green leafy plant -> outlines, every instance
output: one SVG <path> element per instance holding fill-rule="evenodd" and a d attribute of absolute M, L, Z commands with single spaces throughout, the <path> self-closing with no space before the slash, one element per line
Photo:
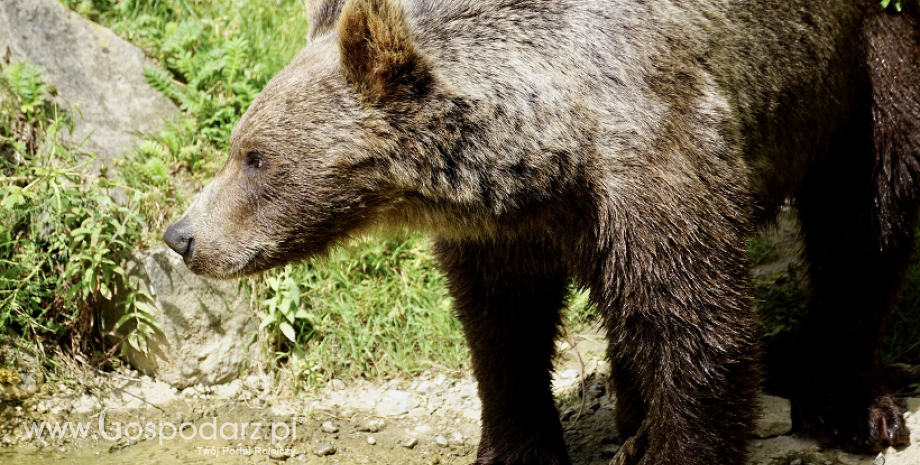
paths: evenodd
<path fill-rule="evenodd" d="M 87 353 L 100 344 L 97 311 L 101 299 L 112 299 L 114 284 L 126 278 L 125 270 L 112 258 L 132 247 L 144 229 L 144 223 L 134 208 L 116 203 L 111 196 L 113 189 L 124 188 L 106 177 L 90 178 L 78 168 L 88 162 L 60 143 L 59 134 L 71 131 L 73 127 L 68 112 L 50 105 L 47 93 L 51 88 L 44 83 L 41 69 L 23 62 L 3 69 L 0 78 L 0 144 L 5 149 L 0 160 L 0 290 L 0 332 L 14 331 L 40 343 L 49 341 L 68 346 L 75 353 Z M 137 311 L 136 301 L 125 301 L 129 313 Z"/>
<path fill-rule="evenodd" d="M 437 269 L 425 239 L 410 235 L 381 240 L 362 240 L 330 252 L 327 259 L 288 266 L 259 278 L 250 280 L 249 285 L 267 337 L 271 356 L 277 366 L 288 366 L 301 386 L 315 386 L 335 377 L 388 378 L 401 375 L 410 375 L 433 368 L 458 369 L 466 364 L 467 354 L 458 321 L 452 316 L 443 275 Z"/>
<path fill-rule="evenodd" d="M 881 4 L 882 8 L 886 8 L 886 9 L 890 6 L 892 6 L 896 11 L 900 12 L 902 9 L 901 0 L 881 0 L 880 4 Z"/>
<path fill-rule="evenodd" d="M 128 295 L 124 298 L 127 303 L 124 313 L 113 326 L 109 333 L 110 336 L 120 337 L 119 342 L 115 345 L 120 348 L 120 354 L 124 356 L 129 346 L 142 353 L 148 353 L 148 339 L 155 336 L 156 332 L 162 332 L 154 316 L 155 310 L 152 303 L 154 299 L 151 295 L 139 287 L 136 283 L 132 282 L 128 287 Z M 127 345 L 121 343 L 127 341 Z"/>

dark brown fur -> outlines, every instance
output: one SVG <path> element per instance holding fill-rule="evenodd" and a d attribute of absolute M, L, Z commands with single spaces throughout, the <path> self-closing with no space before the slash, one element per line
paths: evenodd
<path fill-rule="evenodd" d="M 549 386 L 553 350 L 567 279 L 590 289 L 608 334 L 620 432 L 637 436 L 629 459 L 641 464 L 741 464 L 756 412 L 755 397 L 760 384 L 759 352 L 752 334 L 752 278 L 744 244 L 748 235 L 791 195 L 800 209 L 815 290 L 814 314 L 800 337 L 770 351 L 774 384 L 794 398 L 797 425 L 827 441 L 862 450 L 875 450 L 906 440 L 901 412 L 878 374 L 877 335 L 904 264 L 920 200 L 917 12 L 891 18 L 871 1 L 769 0 L 740 5 L 720 1 L 536 0 L 457 1 L 411 0 L 310 1 L 312 42 L 260 95 L 235 129 L 229 162 L 165 238 L 195 272 L 221 277 L 239 276 L 318 254 L 359 231 L 377 227 L 407 226 L 432 232 L 471 350 L 484 410 L 478 464 L 569 464 Z M 855 272 L 839 257 L 857 255 Z"/>
<path fill-rule="evenodd" d="M 920 30 L 915 4 L 909 4 L 907 14 L 897 15 L 870 9 L 862 37 L 867 64 L 864 78 L 873 85 L 860 98 L 861 107 L 866 109 L 835 142 L 833 154 L 793 196 L 802 224 L 813 292 L 811 310 L 795 335 L 771 341 L 767 358 L 775 374 L 768 387 L 792 398 L 795 427 L 817 437 L 825 445 L 838 445 L 852 451 L 877 452 L 890 445 L 907 444 L 908 436 L 901 410 L 887 385 L 878 353 L 883 326 L 906 269 L 920 202 L 920 81 Z"/>

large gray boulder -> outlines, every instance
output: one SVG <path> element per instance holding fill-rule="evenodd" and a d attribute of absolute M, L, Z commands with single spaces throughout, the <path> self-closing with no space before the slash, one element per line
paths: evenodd
<path fill-rule="evenodd" d="M 132 278 L 139 280 L 141 287 L 154 297 L 155 317 L 161 330 L 148 340 L 147 354 L 128 347 L 127 361 L 138 370 L 180 389 L 198 384 L 210 385 L 228 382 L 238 377 L 242 364 L 247 356 L 247 342 L 251 341 L 257 330 L 256 318 L 245 295 L 238 290 L 238 281 L 225 281 L 202 278 L 190 272 L 176 253 L 166 249 L 138 252 L 126 262 L 126 270 Z M 102 310 L 102 327 L 107 333 L 124 313 L 122 306 L 117 305 L 124 296 L 124 291 L 119 291 L 111 304 Z M 255 343 L 252 351 L 259 352 Z"/>
<path fill-rule="evenodd" d="M 156 132 L 162 128 L 164 119 L 178 114 L 178 109 L 170 100 L 145 82 L 142 71 L 148 60 L 142 51 L 116 36 L 112 31 L 82 17 L 55 0 L 1 0 L 0 5 L 0 65 L 26 60 L 33 64 L 45 66 L 47 81 L 56 87 L 59 97 L 64 103 L 78 106 L 82 116 L 76 115 L 75 133 L 66 142 L 73 146 L 87 139 L 81 149 L 108 160 L 121 157 L 139 141 L 138 132 Z"/>

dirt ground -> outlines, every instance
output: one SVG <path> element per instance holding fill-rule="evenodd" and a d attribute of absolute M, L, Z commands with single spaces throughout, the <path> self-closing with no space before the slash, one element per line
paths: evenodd
<path fill-rule="evenodd" d="M 98 374 L 90 391 L 67 388 L 19 406 L 0 406 L 0 464 L 174 464 L 178 463 L 265 464 L 275 463 L 428 465 L 437 464 L 467 464 L 473 461 L 478 435 L 480 406 L 474 381 L 467 375 L 427 373 L 415 380 L 396 380 L 382 383 L 334 381 L 309 397 L 273 390 L 267 378 L 255 374 L 222 386 L 189 388 L 181 391 L 129 372 L 123 375 Z M 607 389 L 603 339 L 593 334 L 575 335 L 576 348 L 561 342 L 554 386 L 572 460 L 577 465 L 607 465 L 623 442 L 613 425 L 613 399 Z M 788 404 L 773 398 L 758 431 L 765 437 L 751 443 L 751 465 L 876 465 L 920 465 L 920 399 L 907 399 L 907 420 L 912 430 L 911 445 L 873 457 L 854 455 L 820 447 L 813 441 L 783 433 L 789 429 Z M 29 427 L 42 421 L 63 426 L 78 421 L 89 426 L 85 438 L 51 438 L 47 429 L 40 438 Z"/>

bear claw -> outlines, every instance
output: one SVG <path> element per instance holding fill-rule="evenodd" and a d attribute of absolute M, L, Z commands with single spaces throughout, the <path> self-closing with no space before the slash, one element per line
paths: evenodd
<path fill-rule="evenodd" d="M 891 395 L 881 395 L 872 400 L 867 407 L 860 409 L 853 405 L 844 407 L 826 404 L 817 408 L 801 408 L 795 416 L 794 421 L 803 432 L 814 437 L 824 446 L 838 447 L 849 452 L 860 453 L 878 453 L 889 447 L 905 445 L 909 442 L 909 431 L 904 420 L 904 410 Z"/>

